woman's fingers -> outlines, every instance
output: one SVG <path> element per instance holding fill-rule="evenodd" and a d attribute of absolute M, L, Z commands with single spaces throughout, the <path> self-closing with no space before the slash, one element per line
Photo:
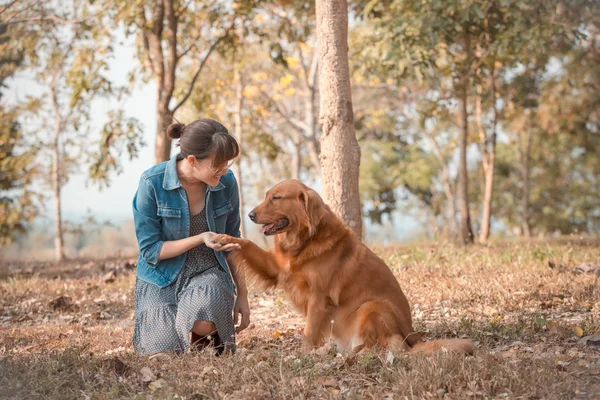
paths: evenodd
<path fill-rule="evenodd" d="M 224 251 L 237 250 L 241 248 L 242 247 L 238 244 L 232 243 L 226 244 L 222 244 L 218 242 L 210 241 L 205 244 L 210 248 L 216 251 Z"/>
<path fill-rule="evenodd" d="M 238 250 L 242 247 L 238 244 L 230 243 L 232 244 L 229 244 L 222 246 L 221 251 Z"/>

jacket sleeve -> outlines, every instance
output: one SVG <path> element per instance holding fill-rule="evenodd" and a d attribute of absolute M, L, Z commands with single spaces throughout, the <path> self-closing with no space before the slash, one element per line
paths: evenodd
<path fill-rule="evenodd" d="M 239 196 L 238 185 L 234 175 L 232 173 L 231 178 L 231 183 L 227 185 L 230 187 L 230 202 L 232 206 L 232 210 L 230 212 L 227 217 L 226 228 L 225 233 L 231 236 L 236 237 L 241 237 L 240 228 L 240 213 Z"/>
<path fill-rule="evenodd" d="M 162 239 L 161 219 L 157 214 L 157 204 L 155 191 L 146 178 L 142 177 L 139 183 L 138 189 L 133 201 L 133 208 L 134 222 L 140 255 L 150 266 L 155 266 L 160 262 L 158 258 L 162 247 L 164 243 Z"/>

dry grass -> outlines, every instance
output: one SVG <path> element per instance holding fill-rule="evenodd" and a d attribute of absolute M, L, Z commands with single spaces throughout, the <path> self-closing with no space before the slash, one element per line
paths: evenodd
<path fill-rule="evenodd" d="M 302 321 L 290 308 L 279 292 L 254 293 L 251 302 L 254 325 L 238 337 L 239 349 L 236 355 L 216 358 L 208 354 L 188 354 L 169 361 L 150 360 L 132 353 L 130 341 L 132 326 L 131 316 L 134 272 L 109 263 L 107 269 L 118 268 L 115 282 L 103 283 L 101 266 L 67 264 L 58 269 L 48 266 L 4 266 L 0 271 L 0 302 L 2 309 L 0 345 L 0 398 L 94 398 L 179 398 L 192 399 L 215 398 L 245 399 L 304 398 L 395 399 L 414 398 L 600 398 L 600 347 L 580 345 L 573 329 L 579 326 L 585 335 L 596 334 L 600 328 L 600 283 L 595 275 L 575 275 L 570 270 L 558 271 L 549 268 L 547 262 L 553 260 L 573 267 L 582 262 L 600 263 L 600 246 L 596 243 L 577 242 L 545 243 L 523 242 L 465 249 L 448 245 L 376 249 L 393 269 L 412 304 L 416 328 L 429 331 L 429 337 L 471 337 L 477 341 L 476 354 L 470 357 L 443 354 L 429 358 L 375 351 L 352 356 L 337 354 L 333 346 L 311 354 L 300 353 Z M 48 302 L 62 295 L 69 296 L 74 302 L 56 310 Z"/>

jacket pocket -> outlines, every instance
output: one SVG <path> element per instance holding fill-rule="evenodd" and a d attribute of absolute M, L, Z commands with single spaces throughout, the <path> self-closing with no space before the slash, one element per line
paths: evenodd
<path fill-rule="evenodd" d="M 214 207 L 213 209 L 215 225 L 215 229 L 216 233 L 224 233 L 226 225 L 227 219 L 227 215 L 232 211 L 233 207 L 230 202 L 225 202 L 227 203 L 222 203 Z"/>
<path fill-rule="evenodd" d="M 163 228 L 163 232 L 168 240 L 176 240 L 181 238 L 182 212 L 180 208 L 162 207 L 157 207 L 157 214 L 161 219 L 162 224 Z"/>

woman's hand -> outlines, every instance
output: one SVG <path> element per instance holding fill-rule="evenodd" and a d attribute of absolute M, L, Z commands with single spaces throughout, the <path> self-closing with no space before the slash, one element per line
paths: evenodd
<path fill-rule="evenodd" d="M 217 234 L 212 232 L 205 232 L 200 235 L 203 237 L 204 244 L 208 247 L 216 251 L 223 251 L 238 250 L 242 247 L 238 244 L 234 243 L 222 244 L 218 242 L 213 240 Z"/>
<path fill-rule="evenodd" d="M 248 327 L 250 323 L 250 312 L 247 294 L 241 294 L 237 296 L 233 312 L 234 312 L 234 325 L 236 325 L 236 334 L 242 331 Z M 241 320 L 239 319 L 238 314 L 241 314 Z M 238 321 L 240 321 L 239 326 Z"/>

